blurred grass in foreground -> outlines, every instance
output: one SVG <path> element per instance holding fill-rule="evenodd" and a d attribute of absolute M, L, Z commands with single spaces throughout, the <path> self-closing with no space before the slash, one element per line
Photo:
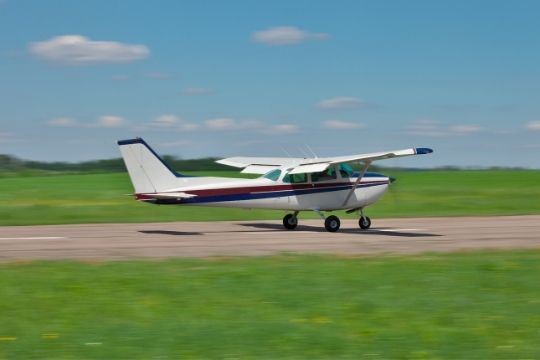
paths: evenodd
<path fill-rule="evenodd" d="M 120 222 L 243 220 L 269 219 L 281 219 L 284 211 L 260 210 L 226 209 L 185 206 L 155 206 L 134 201 L 130 195 L 133 191 L 127 173 L 99 174 L 20 177 L 15 176 L 0 178 L 0 225 L 18 225 L 41 224 Z M 366 210 L 371 218 L 384 217 L 485 215 L 540 214 L 540 171 L 526 170 L 487 170 L 475 171 L 391 171 L 386 174 L 397 178 L 381 201 Z M 237 172 L 218 172 L 188 173 L 193 175 L 242 176 Z M 314 213 L 302 212 L 299 218 L 319 218 Z M 339 217 L 357 217 L 338 212 Z"/>
<path fill-rule="evenodd" d="M 540 353 L 540 250 L 500 252 L 436 254 L 360 258 L 286 255 L 258 258 L 186 259 L 160 261 L 99 262 L 93 263 L 63 262 L 8 263 L 0 265 L 0 358 L 108 359 L 171 358 L 253 358 L 448 359 L 538 359 Z"/>

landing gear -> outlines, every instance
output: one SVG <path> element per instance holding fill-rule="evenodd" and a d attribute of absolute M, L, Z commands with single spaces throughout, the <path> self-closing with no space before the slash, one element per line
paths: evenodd
<path fill-rule="evenodd" d="M 371 224 L 371 220 L 369 217 L 365 216 L 362 215 L 359 220 L 359 222 L 358 222 L 361 229 L 366 230 L 370 228 Z"/>
<path fill-rule="evenodd" d="M 341 223 L 339 218 L 335 215 L 331 215 L 327 217 L 319 210 L 314 210 L 321 218 L 324 222 L 325 229 L 329 232 L 337 232 L 340 228 Z M 298 216 L 299 211 L 295 211 L 294 213 L 290 213 L 284 216 L 283 221 L 283 226 L 288 230 L 294 230 L 298 225 Z M 361 211 L 361 216 L 358 223 L 361 229 L 369 229 L 371 225 L 371 219 L 363 214 L 361 209 L 355 209 Z"/>
<path fill-rule="evenodd" d="M 366 230 L 370 228 L 371 224 L 371 219 L 367 216 L 365 216 L 363 212 L 363 208 L 360 208 L 360 214 L 361 216 L 358 223 L 360 228 L 364 230 Z"/>
<path fill-rule="evenodd" d="M 333 215 L 331 215 L 325 219 L 325 227 L 327 231 L 331 232 L 335 232 L 339 230 L 340 226 L 340 221 L 338 217 Z"/>
<path fill-rule="evenodd" d="M 320 210 L 314 210 L 321 218 L 324 222 L 325 228 L 328 232 L 335 232 L 339 230 L 340 226 L 340 221 L 338 217 L 333 215 L 326 217 L 324 215 Z"/>
<path fill-rule="evenodd" d="M 287 214 L 283 219 L 283 226 L 288 230 L 292 230 L 296 228 L 298 224 L 298 221 L 297 216 L 298 212 L 293 213 L 295 214 Z"/>

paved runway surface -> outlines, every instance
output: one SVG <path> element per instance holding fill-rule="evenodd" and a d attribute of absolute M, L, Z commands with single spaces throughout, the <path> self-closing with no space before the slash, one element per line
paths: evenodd
<path fill-rule="evenodd" d="M 349 255 L 392 253 L 417 253 L 431 251 L 455 251 L 477 249 L 540 248 L 540 216 L 513 216 L 505 217 L 408 218 L 404 219 L 374 219 L 371 231 L 361 231 L 355 220 L 343 220 L 339 233 L 329 233 L 325 231 L 321 220 L 300 220 L 300 226 L 294 231 L 284 231 L 280 221 L 195 222 L 40 226 L 14 227 L 0 227 L 0 261 L 10 261 L 18 259 L 111 259 L 227 256 L 249 256 L 266 255 L 284 252 L 307 253 L 323 253 Z"/>

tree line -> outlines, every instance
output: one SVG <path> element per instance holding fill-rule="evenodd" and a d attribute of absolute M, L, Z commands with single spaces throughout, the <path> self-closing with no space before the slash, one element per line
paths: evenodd
<path fill-rule="evenodd" d="M 87 161 L 74 163 L 70 162 L 46 162 L 20 159 L 11 155 L 4 155 L 0 154 L 0 171 L 18 172 L 22 171 L 31 170 L 59 172 L 125 172 L 126 169 L 122 158 Z M 184 159 L 180 159 L 174 156 L 167 155 L 163 157 L 165 162 L 178 171 L 208 171 L 231 170 L 231 168 L 227 166 L 215 163 L 216 158 Z"/>

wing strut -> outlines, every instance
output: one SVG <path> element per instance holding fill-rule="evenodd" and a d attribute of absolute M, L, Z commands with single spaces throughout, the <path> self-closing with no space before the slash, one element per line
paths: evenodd
<path fill-rule="evenodd" d="M 371 161 L 367 160 L 364 163 L 364 165 L 360 172 L 358 177 L 352 188 L 348 194 L 342 206 L 345 206 L 354 192 L 361 181 L 371 163 Z"/>

